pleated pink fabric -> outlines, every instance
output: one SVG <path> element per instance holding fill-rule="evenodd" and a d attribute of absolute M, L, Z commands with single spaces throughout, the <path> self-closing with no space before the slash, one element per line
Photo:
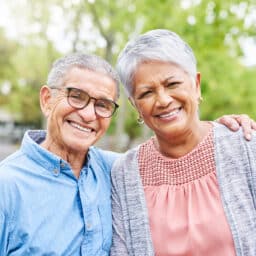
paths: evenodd
<path fill-rule="evenodd" d="M 153 138 L 142 145 L 139 152 L 139 165 L 149 214 L 151 233 L 155 251 L 157 256 L 235 256 L 235 252 L 233 240 L 230 229 L 225 216 L 220 197 L 219 189 L 215 170 L 213 140 L 212 130 L 201 143 L 190 153 L 178 159 L 170 159 L 161 155 L 154 146 Z"/>

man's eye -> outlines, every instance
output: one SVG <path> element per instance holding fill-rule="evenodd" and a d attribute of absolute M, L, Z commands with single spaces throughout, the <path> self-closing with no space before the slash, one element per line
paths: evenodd
<path fill-rule="evenodd" d="M 109 109 L 111 104 L 109 104 L 109 102 L 102 100 L 98 100 L 96 104 L 96 106 L 100 108 Z"/>
<path fill-rule="evenodd" d="M 72 88 L 68 88 L 68 90 L 69 96 L 74 97 L 75 97 L 80 94 L 80 91 L 78 89 Z"/>
<path fill-rule="evenodd" d="M 70 94 L 70 97 L 79 99 L 80 97 L 81 99 L 81 95 L 79 94 L 72 93 L 74 94 Z"/>
<path fill-rule="evenodd" d="M 71 91 L 69 95 L 69 97 L 71 97 L 75 99 L 82 100 L 86 98 L 86 94 L 85 96 L 82 92 L 78 91 Z"/>

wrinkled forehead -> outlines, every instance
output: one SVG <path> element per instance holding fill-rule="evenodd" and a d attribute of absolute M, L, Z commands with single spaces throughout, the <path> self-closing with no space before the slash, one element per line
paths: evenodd
<path fill-rule="evenodd" d="M 104 97 L 102 98 L 109 96 L 113 100 L 117 100 L 118 96 L 118 86 L 116 82 L 113 78 L 112 76 L 105 72 L 103 73 L 100 71 L 77 67 L 72 67 L 66 74 L 63 81 L 62 86 L 67 87 L 71 87 L 79 89 L 97 97 Z"/>
<path fill-rule="evenodd" d="M 58 81 L 58 86 L 63 87 L 64 87 L 68 84 L 71 79 L 74 80 L 79 81 L 85 80 L 87 76 L 89 80 L 92 75 L 94 78 L 97 77 L 98 83 L 99 85 L 102 80 L 102 85 L 104 85 L 107 80 L 109 85 L 110 82 L 114 84 L 112 91 L 116 94 L 115 98 L 118 99 L 119 95 L 119 81 L 118 81 L 109 73 L 103 68 L 99 68 L 95 69 L 81 66 L 77 65 L 73 65 L 65 70 L 65 72 L 60 75 Z"/>
<path fill-rule="evenodd" d="M 113 84 L 112 90 L 114 93 L 116 98 L 118 98 L 119 94 L 119 85 L 117 81 L 107 72 L 103 69 L 96 69 L 98 70 L 78 66 L 74 66 L 69 68 L 63 77 L 61 82 L 62 86 L 66 86 L 66 84 L 70 82 L 71 79 L 76 81 L 77 83 L 86 81 L 86 80 L 90 81 L 91 77 L 96 78 L 97 78 L 97 84 L 99 84 L 103 86 Z M 95 84 L 94 90 L 97 90 L 97 85 Z M 93 83 L 92 84 L 94 87 Z"/>

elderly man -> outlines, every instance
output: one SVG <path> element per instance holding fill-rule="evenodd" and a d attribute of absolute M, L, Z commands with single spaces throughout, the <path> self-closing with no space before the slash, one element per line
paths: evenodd
<path fill-rule="evenodd" d="M 117 153 L 103 151 L 92 146 L 106 131 L 110 123 L 110 118 L 118 107 L 117 102 L 119 81 L 116 72 L 107 62 L 96 56 L 80 54 L 74 54 L 61 59 L 56 62 L 49 74 L 47 84 L 41 88 L 40 95 L 41 109 L 47 120 L 47 131 L 28 131 L 25 135 L 20 149 L 0 164 L 0 255 L 108 255 L 111 242 L 111 235 L 110 170 Z"/>
<path fill-rule="evenodd" d="M 114 160 L 118 157 L 117 153 L 101 150 L 92 146 L 106 131 L 110 123 L 111 117 L 115 112 L 118 106 L 117 104 L 119 79 L 114 69 L 105 61 L 97 56 L 82 54 L 72 54 L 56 61 L 49 74 L 47 84 L 41 88 L 40 95 L 41 109 L 47 120 L 47 131 L 27 131 L 23 139 L 21 148 L 16 152 L 0 163 L 0 255 L 58 255 L 71 256 L 81 255 L 100 256 L 109 255 L 112 235 L 111 221 L 110 180 L 110 171 Z M 250 131 L 249 118 L 240 118 L 246 126 L 246 133 Z M 237 125 L 235 121 L 227 117 L 223 122 Z"/>

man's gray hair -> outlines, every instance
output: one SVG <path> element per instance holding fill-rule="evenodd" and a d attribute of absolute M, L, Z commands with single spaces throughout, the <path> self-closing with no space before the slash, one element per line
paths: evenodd
<path fill-rule="evenodd" d="M 189 45 L 185 42 L 175 33 L 171 31 L 163 29 L 156 29 L 148 32 L 139 36 L 133 40 L 129 41 L 118 57 L 117 64 L 117 71 L 122 82 L 129 97 L 132 95 L 133 79 L 137 68 L 140 63 L 153 60 L 168 62 L 177 64 L 183 69 L 191 76 L 195 79 L 197 71 L 196 62 L 197 62 L 193 52 Z"/>
<path fill-rule="evenodd" d="M 48 75 L 47 84 L 50 87 L 54 86 L 55 87 L 60 87 L 64 85 L 64 80 L 66 75 L 73 67 L 77 67 L 82 69 L 86 69 L 91 71 L 100 73 L 108 76 L 113 79 L 116 84 L 117 90 L 117 96 L 119 96 L 119 84 L 120 82 L 119 77 L 115 69 L 106 61 L 102 58 L 98 56 L 90 54 L 80 53 L 72 53 L 56 60 L 53 64 L 51 69 Z"/>

